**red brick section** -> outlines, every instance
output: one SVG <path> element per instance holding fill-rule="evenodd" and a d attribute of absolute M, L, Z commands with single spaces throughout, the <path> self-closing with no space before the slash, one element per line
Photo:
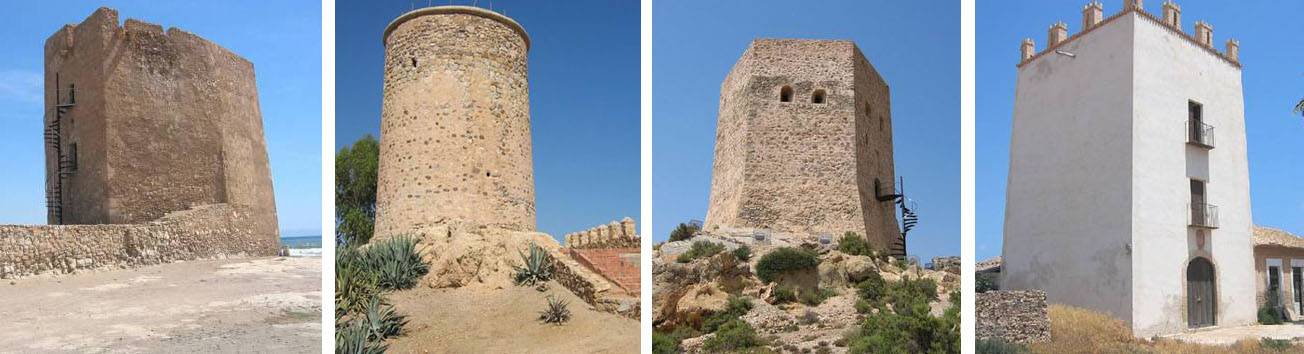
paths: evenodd
<path fill-rule="evenodd" d="M 640 291 L 641 272 L 639 268 L 639 248 L 615 248 L 613 249 L 569 249 L 571 255 L 579 262 L 624 289 L 627 294 L 638 298 Z"/>

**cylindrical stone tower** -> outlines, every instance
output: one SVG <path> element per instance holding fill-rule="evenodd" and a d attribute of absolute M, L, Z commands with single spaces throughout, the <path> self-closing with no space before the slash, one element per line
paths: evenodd
<path fill-rule="evenodd" d="M 410 232 L 424 226 L 454 221 L 467 221 L 514 230 L 531 231 L 536 227 L 527 72 L 528 35 L 517 22 L 498 13 L 476 7 L 460 6 L 442 6 L 419 9 L 403 14 L 388 25 L 383 36 L 386 54 L 375 234 L 381 236 Z"/>

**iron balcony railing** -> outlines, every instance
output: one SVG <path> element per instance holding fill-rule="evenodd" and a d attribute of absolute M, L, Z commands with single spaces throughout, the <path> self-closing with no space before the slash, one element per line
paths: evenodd
<path fill-rule="evenodd" d="M 1218 211 L 1217 206 L 1205 203 L 1189 203 L 1188 226 L 1206 228 L 1218 228 Z"/>
<path fill-rule="evenodd" d="M 1188 120 L 1187 125 L 1187 133 L 1188 137 L 1187 142 L 1190 144 L 1207 148 L 1214 148 L 1214 128 L 1210 125 L 1197 120 Z"/>

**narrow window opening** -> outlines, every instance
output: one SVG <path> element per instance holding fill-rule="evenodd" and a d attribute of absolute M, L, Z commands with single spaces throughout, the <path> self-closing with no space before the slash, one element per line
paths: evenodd
<path fill-rule="evenodd" d="M 418 65 L 417 60 L 414 56 L 412 59 L 411 57 L 411 64 L 413 67 L 417 67 Z"/>
<path fill-rule="evenodd" d="M 787 86 L 782 86 L 780 94 L 780 102 L 791 102 L 793 91 L 791 87 Z"/>
<path fill-rule="evenodd" d="M 69 157 L 69 171 L 76 171 L 78 168 L 78 147 L 77 143 L 70 144 Z"/>
<path fill-rule="evenodd" d="M 817 104 L 821 104 L 825 103 L 825 91 L 823 90 L 815 90 L 812 96 L 811 102 Z"/>
<path fill-rule="evenodd" d="M 881 132 L 883 131 L 885 126 L 884 120 L 881 116 L 879 119 L 879 131 Z"/>

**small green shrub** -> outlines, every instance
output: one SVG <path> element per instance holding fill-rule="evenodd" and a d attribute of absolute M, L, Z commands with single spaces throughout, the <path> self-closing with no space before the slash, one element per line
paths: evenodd
<path fill-rule="evenodd" d="M 672 242 L 677 241 L 682 241 L 691 238 L 699 229 L 693 224 L 680 223 L 674 231 L 673 229 L 668 240 Z"/>
<path fill-rule="evenodd" d="M 908 265 L 906 261 L 903 259 L 896 259 L 893 261 L 893 265 L 897 268 L 902 269 L 906 269 Z"/>
<path fill-rule="evenodd" d="M 551 255 L 548 254 L 546 250 L 532 243 L 529 247 L 529 255 L 527 256 L 524 252 L 518 251 L 523 263 L 524 267 L 513 266 L 515 273 L 513 277 L 514 284 L 518 286 L 533 286 L 540 282 L 545 282 L 551 279 L 554 273 L 555 264 Z"/>
<path fill-rule="evenodd" d="M 820 290 L 802 293 L 799 297 L 801 302 L 809 306 L 817 306 L 827 299 L 837 295 L 836 292 L 831 289 L 820 289 Z"/>
<path fill-rule="evenodd" d="M 999 337 L 992 337 L 994 338 L 978 339 L 976 342 L 976 352 L 980 354 L 1022 354 L 1030 352 L 1027 348 L 1017 344 L 1007 342 Z"/>
<path fill-rule="evenodd" d="M 936 284 L 932 279 L 924 278 L 912 280 L 907 275 L 897 282 L 891 283 L 883 299 L 888 303 L 893 304 L 893 309 L 899 314 L 909 314 L 905 311 L 913 311 L 917 309 L 920 304 L 927 308 L 929 303 L 937 299 L 936 288 Z"/>
<path fill-rule="evenodd" d="M 569 321 L 571 314 L 568 308 L 569 302 L 549 295 L 547 298 L 548 307 L 544 310 L 540 312 L 539 321 L 546 323 L 561 324 Z"/>
<path fill-rule="evenodd" d="M 1277 325 L 1283 323 L 1283 312 L 1280 303 L 1280 296 L 1277 290 L 1268 290 L 1265 298 L 1265 302 L 1263 306 L 1258 309 L 1258 323 L 1266 325 Z"/>
<path fill-rule="evenodd" d="M 424 261 L 416 247 L 417 239 L 410 236 L 404 235 L 377 242 L 371 245 L 366 249 L 365 260 L 366 267 L 376 275 L 377 285 L 386 290 L 409 289 L 415 286 L 420 278 L 428 273 L 430 265 Z"/>
<path fill-rule="evenodd" d="M 751 249 L 747 246 L 741 246 L 733 251 L 733 257 L 740 262 L 746 262 L 750 260 L 751 256 Z"/>
<path fill-rule="evenodd" d="M 990 291 L 999 290 L 994 279 L 994 276 L 988 273 L 976 273 L 975 282 L 975 293 L 984 293 Z"/>
<path fill-rule="evenodd" d="M 871 248 L 866 239 L 853 232 L 847 232 L 837 240 L 839 244 L 838 250 L 845 254 L 870 256 L 873 254 Z"/>
<path fill-rule="evenodd" d="M 704 319 L 701 325 L 702 332 L 711 333 L 717 331 L 722 324 L 739 318 L 744 315 L 753 308 L 752 300 L 750 297 L 736 296 L 730 296 L 726 303 L 725 310 L 713 314 Z"/>
<path fill-rule="evenodd" d="M 758 278 L 764 282 L 769 283 L 775 280 L 777 276 L 786 272 L 806 270 L 814 270 L 818 265 L 818 260 L 813 252 L 805 250 L 801 250 L 788 247 L 783 247 L 774 250 L 766 254 L 758 261 L 756 269 Z"/>
<path fill-rule="evenodd" d="M 761 341 L 757 336 L 753 327 L 744 321 L 737 318 L 725 323 L 716 331 L 714 336 L 706 340 L 703 344 L 703 348 L 708 352 L 716 353 L 729 352 L 751 348 L 761 345 Z"/>
<path fill-rule="evenodd" d="M 857 312 L 862 314 L 871 312 L 874 307 L 870 302 L 864 299 L 858 299 L 854 305 Z"/>
<path fill-rule="evenodd" d="M 682 263 L 688 263 L 696 259 L 709 257 L 719 253 L 725 250 L 725 246 L 723 244 L 707 241 L 695 241 L 689 250 L 681 254 L 677 258 L 677 262 Z"/>
<path fill-rule="evenodd" d="M 876 272 L 870 272 L 868 277 L 856 285 L 857 292 L 860 298 L 871 303 L 877 303 L 886 293 L 887 289 L 887 285 L 884 279 Z"/>
<path fill-rule="evenodd" d="M 1276 351 L 1285 351 L 1294 347 L 1292 341 L 1288 339 L 1274 339 L 1265 337 L 1260 339 L 1260 346 L 1266 349 Z"/>
<path fill-rule="evenodd" d="M 678 354 L 680 342 L 682 339 L 678 338 L 673 334 L 660 331 L 654 331 L 652 339 L 653 348 L 652 352 L 655 354 Z"/>

